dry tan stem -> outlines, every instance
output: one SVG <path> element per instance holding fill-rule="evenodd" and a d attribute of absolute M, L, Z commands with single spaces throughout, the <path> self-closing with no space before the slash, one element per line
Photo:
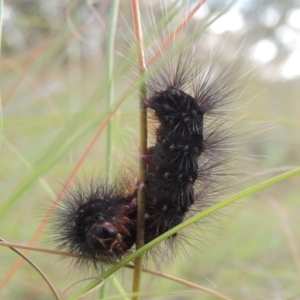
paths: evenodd
<path fill-rule="evenodd" d="M 54 296 L 56 299 L 60 299 L 60 297 L 54 286 L 48 278 L 38 266 L 29 258 L 18 250 L 11 246 L 8 246 L 9 248 L 20 256 L 30 264 L 43 278 L 51 290 L 54 295 Z M 0 238 L 0 243 L 2 244 L 6 244 L 6 241 Z"/>
<path fill-rule="evenodd" d="M 173 281 L 184 285 L 204 292 L 213 295 L 218 298 L 221 299 L 227 300 L 231 300 L 232 299 L 223 294 L 219 293 L 215 291 L 188 281 L 163 273 L 158 272 L 156 271 L 143 268 L 142 271 L 153 275 L 168 279 Z M 80 257 L 79 255 L 74 253 L 62 251 L 51 249 L 39 247 L 24 245 L 21 244 L 1 241 L 1 238 L 0 240 L 0 245 L 12 248 L 12 247 L 17 248 L 25 249 L 33 251 L 35 251 L 52 254 L 71 257 Z M 134 269 L 134 265 L 126 265 L 125 267 L 130 269 Z"/>
<path fill-rule="evenodd" d="M 140 78 L 144 78 L 146 70 L 145 58 L 144 54 L 143 43 L 142 30 L 141 26 L 139 4 L 138 0 L 131 0 L 135 36 L 136 38 L 136 44 L 138 52 L 138 61 L 140 73 Z M 141 81 L 139 108 L 140 112 L 140 156 L 147 153 L 147 111 L 144 105 L 144 100 L 146 96 L 146 87 L 145 80 Z M 137 221 L 137 225 L 136 248 L 137 249 L 141 248 L 144 244 L 144 232 L 145 228 L 144 224 L 145 204 L 145 196 L 141 188 L 138 192 Z M 132 297 L 133 300 L 138 300 L 139 298 L 138 291 L 139 293 L 140 288 L 142 269 L 142 260 L 143 258 L 142 255 L 135 259 L 135 263 L 133 279 L 133 285 L 132 289 L 135 296 Z M 139 162 L 139 181 L 141 184 L 145 181 L 147 176 L 146 171 L 146 165 L 141 159 Z"/>
<path fill-rule="evenodd" d="M 153 275 L 168 279 L 170 280 L 181 284 L 204 292 L 214 296 L 214 297 L 225 300 L 232 300 L 231 298 L 225 295 L 210 289 L 194 283 L 183 279 L 166 274 L 151 270 L 143 268 L 142 271 Z M 127 268 L 129 268 L 133 269 L 135 267 L 132 265 L 126 265 Z"/>

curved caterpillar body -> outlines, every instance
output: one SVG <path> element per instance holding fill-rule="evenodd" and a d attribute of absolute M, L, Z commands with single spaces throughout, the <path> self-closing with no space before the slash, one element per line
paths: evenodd
<path fill-rule="evenodd" d="M 150 192 L 146 204 L 146 211 L 149 215 L 149 221 L 146 221 L 146 243 L 182 222 L 185 214 L 189 208 L 195 201 L 195 195 L 193 186 L 198 176 L 198 166 L 197 161 L 203 149 L 203 113 L 198 106 L 194 98 L 172 85 L 165 90 L 155 93 L 146 103 L 147 107 L 152 108 L 160 123 L 156 133 L 157 135 L 156 144 L 149 149 L 148 172 L 148 181 Z"/>
<path fill-rule="evenodd" d="M 194 195 L 192 186 L 197 177 L 198 167 L 197 161 L 203 149 L 203 113 L 194 98 L 177 88 L 172 86 L 166 90 L 157 93 L 147 101 L 147 107 L 153 109 L 161 125 L 157 128 L 157 138 L 155 146 L 150 148 L 150 156 L 155 168 L 149 168 L 149 173 L 148 178 L 151 189 L 152 197 L 158 199 L 167 197 L 173 202 L 185 209 L 194 203 Z"/>
<path fill-rule="evenodd" d="M 155 134 L 156 139 L 155 144 L 148 149 L 148 153 L 142 156 L 142 160 L 147 164 L 147 179 L 144 190 L 146 195 L 145 218 L 145 244 L 182 222 L 193 205 L 199 210 L 208 205 L 205 197 L 220 175 L 225 175 L 215 171 L 220 169 L 224 164 L 223 154 L 229 149 L 230 142 L 228 131 L 224 125 L 224 120 L 220 117 L 222 112 L 220 108 L 228 102 L 228 96 L 232 94 L 230 82 L 226 73 L 215 75 L 213 67 L 204 68 L 194 71 L 193 58 L 181 59 L 177 65 L 173 63 L 155 78 L 148 81 L 147 88 L 147 98 L 144 102 L 145 106 L 153 112 L 153 118 L 158 125 Z M 65 207 L 59 210 L 54 219 L 58 244 L 58 248 L 81 254 L 84 260 L 91 259 L 94 263 L 100 260 L 110 263 L 119 259 L 130 251 L 135 242 L 136 234 L 137 202 L 137 187 L 130 188 L 131 184 L 124 176 L 111 185 L 94 182 L 86 191 L 81 185 L 64 200 Z"/>
<path fill-rule="evenodd" d="M 210 177 L 210 181 L 216 181 L 216 177 L 212 172 L 225 162 L 219 154 L 222 141 L 229 137 L 225 132 L 218 145 L 219 121 L 214 119 L 215 125 L 209 124 L 205 127 L 203 123 L 207 115 L 211 114 L 225 103 L 228 95 L 231 94 L 229 86 L 224 78 L 225 74 L 213 77 L 213 67 L 205 68 L 195 71 L 192 65 L 193 59 L 189 58 L 184 59 L 180 57 L 178 65 L 174 64 L 167 66 L 165 73 L 158 74 L 161 80 L 153 80 L 148 83 L 148 98 L 145 102 L 146 107 L 152 110 L 159 123 L 156 133 L 156 144 L 149 148 L 148 155 L 142 157 L 148 165 L 148 179 L 149 191 L 146 203 L 146 211 L 148 218 L 145 223 L 146 243 L 182 222 L 186 214 L 194 203 L 202 207 L 207 206 L 206 200 L 197 187 L 197 181 L 202 181 L 202 189 L 206 189 L 211 182 L 203 182 L 204 177 Z"/>

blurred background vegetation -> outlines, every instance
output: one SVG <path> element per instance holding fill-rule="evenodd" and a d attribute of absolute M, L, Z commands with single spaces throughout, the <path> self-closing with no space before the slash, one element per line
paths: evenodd
<path fill-rule="evenodd" d="M 0 219 L 1 237 L 8 241 L 27 244 L 36 231 L 49 207 L 109 113 L 107 65 L 109 55 L 108 44 L 112 1 L 4 0 L 1 69 L 2 124 L 3 128 L 0 162 Z M 191 21 L 185 34 L 194 37 L 189 43 L 200 43 L 199 61 L 204 62 L 212 57 L 221 69 L 234 63 L 238 67 L 236 76 L 245 91 L 237 102 L 245 118 L 243 130 L 247 138 L 243 151 L 243 161 L 240 166 L 242 183 L 233 188 L 238 191 L 299 164 L 300 92 L 300 2 L 295 0 L 232 1 L 208 0 Z M 199 226 L 193 234 L 205 235 L 200 242 L 186 247 L 184 252 L 170 263 L 161 264 L 160 270 L 222 292 L 235 299 L 300 299 L 299 178 L 295 177 L 247 198 L 228 208 L 213 222 Z M 120 103 L 121 96 L 133 80 L 137 62 L 133 47 L 132 20 L 130 1 L 120 1 L 113 54 L 114 106 Z M 113 171 L 125 165 L 134 168 L 137 164 L 138 142 L 138 92 L 134 91 L 126 98 L 112 120 L 113 152 Z M 140 2 L 147 50 L 157 37 L 162 38 L 163 29 L 158 26 L 162 16 L 171 15 L 169 26 L 170 33 L 182 21 L 187 11 L 191 10 L 196 1 L 145 1 Z M 24 261 L 21 266 L 0 293 L 0 299 L 54 299 L 41 277 Z M 149 295 L 149 299 L 213 299 L 212 297 L 166 280 L 144 274 L 143 288 Z M 73 268 L 50 255 L 31 252 L 30 256 L 46 273 L 60 292 L 84 274 L 74 274 Z M 90 178 L 93 174 L 104 173 L 107 162 L 107 135 L 104 130 L 85 160 L 78 177 Z M 0 281 L 5 278 L 17 258 L 16 254 L 4 247 L 0 247 Z M 127 292 L 131 290 L 131 270 L 119 273 L 121 283 Z M 121 299 L 115 287 L 109 279 L 106 285 L 106 294 Z M 49 233 L 44 232 L 36 245 L 48 246 Z M 89 295 L 84 299 L 98 299 L 98 292 Z M 158 21 L 154 25 L 151 15 Z"/>

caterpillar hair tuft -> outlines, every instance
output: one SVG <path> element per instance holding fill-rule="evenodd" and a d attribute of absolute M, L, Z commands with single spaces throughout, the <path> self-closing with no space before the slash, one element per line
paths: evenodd
<path fill-rule="evenodd" d="M 177 62 L 167 63 L 163 69 L 147 81 L 147 92 L 144 104 L 151 113 L 149 117 L 156 128 L 154 132 L 154 143 L 141 158 L 147 165 L 147 179 L 143 186 L 143 190 L 146 196 L 145 217 L 145 244 L 179 224 L 186 218 L 210 205 L 213 197 L 224 190 L 222 184 L 228 172 L 226 165 L 231 153 L 233 140 L 232 129 L 227 124 L 228 111 L 222 109 L 227 107 L 235 91 L 232 85 L 233 81 L 228 72 L 218 73 L 212 64 L 198 68 L 194 63 L 195 55 L 187 56 L 180 54 Z M 84 266 L 91 263 L 97 268 L 97 261 L 112 264 L 126 256 L 134 245 L 136 236 L 137 202 L 138 189 L 133 183 L 132 176 L 121 174 L 110 183 L 100 178 L 93 179 L 91 183 L 76 182 L 76 188 L 67 195 L 53 220 L 55 236 L 54 240 L 58 248 L 80 254 L 78 264 Z M 169 239 L 170 242 L 176 235 Z"/>
<path fill-rule="evenodd" d="M 90 182 L 76 181 L 74 190 L 70 190 L 55 214 L 52 223 L 52 229 L 55 236 L 53 239 L 58 249 L 80 254 L 81 258 L 76 262 L 80 266 L 84 266 L 92 264 L 97 268 L 97 262 L 112 264 L 126 255 L 135 242 L 136 232 L 136 218 L 137 190 L 133 185 L 126 175 L 120 175 L 114 178 L 113 182 L 108 182 L 100 177 L 96 177 Z"/>

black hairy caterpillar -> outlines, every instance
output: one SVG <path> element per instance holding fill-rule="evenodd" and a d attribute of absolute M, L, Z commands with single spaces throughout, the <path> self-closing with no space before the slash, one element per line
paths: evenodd
<path fill-rule="evenodd" d="M 108 263 L 114 263 L 116 259 L 120 259 L 135 243 L 136 235 L 136 217 L 137 195 L 137 189 L 133 187 L 130 181 L 126 180 L 127 176 L 115 177 L 114 183 L 105 182 L 99 178 L 89 183 L 80 182 L 76 181 L 76 189 L 69 191 L 63 202 L 62 206 L 58 209 L 52 222 L 53 228 L 55 235 L 54 242 L 58 245 L 58 249 L 64 249 L 81 255 L 82 259 L 78 261 L 79 265 L 85 265 L 86 262 L 91 262 L 104 261 Z"/>
<path fill-rule="evenodd" d="M 213 187 L 215 195 L 219 185 L 218 179 L 226 175 L 222 171 L 227 158 L 225 154 L 231 149 L 230 129 L 226 127 L 222 112 L 222 107 L 231 101 L 229 97 L 233 92 L 231 79 L 227 72 L 216 74 L 214 67 L 210 65 L 197 69 L 194 65 L 194 56 L 186 58 L 180 55 L 177 63 L 171 62 L 159 73 L 147 81 L 147 97 L 144 102 L 145 106 L 153 112 L 152 119 L 159 123 L 155 133 L 156 142 L 141 159 L 147 164 L 147 181 L 142 185 L 146 196 L 145 219 L 145 244 L 179 224 L 194 211 L 199 211 L 209 205 L 208 195 Z M 116 178 L 113 183 L 108 183 L 99 179 L 85 186 L 81 184 L 77 185 L 77 189 L 70 191 L 54 218 L 55 238 L 58 248 L 80 254 L 82 258 L 79 263 L 93 262 L 96 267 L 96 262 L 103 261 L 111 264 L 128 254 L 135 242 L 136 234 L 137 202 L 137 192 L 138 188 L 132 185 L 132 181 L 125 174 Z"/>
<path fill-rule="evenodd" d="M 226 150 L 226 140 L 230 137 L 230 132 L 223 132 L 224 126 L 218 120 L 220 109 L 233 93 L 228 74 L 214 74 L 213 66 L 204 67 L 197 70 L 193 67 L 194 57 L 184 57 L 180 54 L 177 63 L 171 62 L 153 79 L 148 82 L 147 89 L 148 96 L 145 102 L 146 107 L 152 110 L 159 123 L 156 133 L 156 144 L 148 149 L 149 154 L 142 157 L 148 166 L 148 189 L 146 207 L 147 219 L 145 223 L 145 242 L 148 242 L 181 223 L 193 204 L 203 207 L 208 204 L 202 192 L 197 187 L 197 181 L 201 181 L 201 188 L 203 192 L 213 181 L 216 185 L 217 177 L 216 173 L 219 167 L 225 165 L 224 154 Z M 204 118 L 215 113 L 218 115 L 214 120 L 207 120 L 210 124 L 204 128 Z M 220 155 L 220 146 L 222 149 L 222 155 Z"/>

